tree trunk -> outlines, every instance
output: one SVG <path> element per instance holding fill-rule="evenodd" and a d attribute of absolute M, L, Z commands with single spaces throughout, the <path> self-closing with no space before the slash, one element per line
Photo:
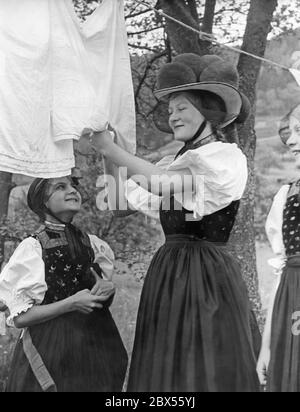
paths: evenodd
<path fill-rule="evenodd" d="M 212 34 L 213 30 L 214 20 L 215 11 L 216 7 L 216 1 L 218 0 L 206 0 L 205 6 L 205 10 L 202 25 L 201 30 L 206 33 Z M 211 46 L 211 43 L 207 41 L 202 41 L 200 42 L 201 54 L 204 54 L 202 55 L 208 54 Z"/>
<path fill-rule="evenodd" d="M 168 20 L 166 22 L 166 29 L 171 41 L 171 44 L 178 54 L 185 53 L 194 53 L 201 54 L 201 49 L 198 35 L 172 21 Z M 156 8 L 161 8 L 165 13 L 182 22 L 199 30 L 199 22 L 193 17 L 192 10 L 197 8 L 195 0 L 190 0 L 188 4 L 181 0 L 159 0 Z"/>
<path fill-rule="evenodd" d="M 167 32 L 171 39 L 171 43 L 177 53 L 194 53 L 202 55 L 209 53 L 210 43 L 206 41 L 201 41 L 196 33 L 193 33 L 174 22 L 170 21 L 166 21 Z M 161 8 L 167 14 L 199 30 L 200 30 L 200 22 L 197 8 L 197 4 L 195 0 L 188 0 L 186 4 L 183 0 L 159 0 L 157 4 L 157 8 Z M 211 35 L 213 27 L 216 4 L 216 0 L 206 0 L 205 9 L 201 30 Z"/>
<path fill-rule="evenodd" d="M 238 130 L 240 146 L 248 158 L 249 170 L 249 179 L 247 189 L 242 202 L 240 211 L 235 230 L 232 236 L 231 243 L 232 249 L 241 262 L 244 277 L 247 283 L 250 297 L 255 311 L 258 316 L 261 312 L 261 305 L 258 293 L 258 284 L 256 260 L 255 235 L 254 222 L 255 198 L 255 180 L 254 163 L 256 147 L 255 118 L 254 109 L 252 114 L 248 121 Z M 252 0 L 248 16 L 247 25 L 244 37 L 242 49 L 246 51 L 262 57 L 264 56 L 267 44 L 267 37 L 271 29 L 272 18 L 278 2 L 277 0 Z M 238 69 L 241 77 L 240 88 L 249 98 L 253 108 L 255 107 L 256 97 L 256 86 L 261 67 L 261 62 L 245 55 L 241 55 L 239 60 Z"/>
<path fill-rule="evenodd" d="M 7 214 L 8 210 L 9 195 L 12 187 L 12 174 L 4 172 L 0 172 L 0 222 L 4 219 Z M 4 239 L 0 237 L 0 270 L 4 260 Z"/>
<path fill-rule="evenodd" d="M 195 2 L 195 0 L 187 0 L 191 15 L 199 27 L 200 24 L 198 12 L 197 5 Z M 217 0 L 213 0 L 211 1 L 215 1 Z"/>

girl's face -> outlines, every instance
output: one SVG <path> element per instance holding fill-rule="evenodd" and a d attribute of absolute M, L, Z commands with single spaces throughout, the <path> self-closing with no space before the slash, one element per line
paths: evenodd
<path fill-rule="evenodd" d="M 169 124 L 174 134 L 175 140 L 184 142 L 188 141 L 193 138 L 198 131 L 200 127 L 205 120 L 205 118 L 188 99 L 184 94 L 180 94 L 170 98 L 169 106 Z"/>
<path fill-rule="evenodd" d="M 50 186 L 47 192 L 47 200 L 45 204 L 48 209 L 56 216 L 61 220 L 65 222 L 71 221 L 75 214 L 79 212 L 81 208 L 82 203 L 82 199 L 80 194 L 69 177 L 64 178 L 50 179 Z"/>
<path fill-rule="evenodd" d="M 293 116 L 291 116 L 290 121 L 290 127 L 289 136 L 286 143 L 290 150 L 294 155 L 298 157 L 300 154 L 300 120 Z"/>

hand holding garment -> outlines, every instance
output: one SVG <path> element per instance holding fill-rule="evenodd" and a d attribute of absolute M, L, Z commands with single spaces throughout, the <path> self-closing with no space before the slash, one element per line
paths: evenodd
<path fill-rule="evenodd" d="M 35 177 L 53 178 L 69 175 L 74 165 L 73 140 L 78 140 L 85 129 L 102 130 L 109 121 L 117 132 L 117 141 L 128 151 L 135 152 L 135 116 L 134 97 L 124 16 L 123 0 L 104 0 L 81 27 L 73 7 L 72 0 L 0 0 L 0 58 L 2 62 L 0 76 L 0 170 L 12 173 L 19 173 Z"/>

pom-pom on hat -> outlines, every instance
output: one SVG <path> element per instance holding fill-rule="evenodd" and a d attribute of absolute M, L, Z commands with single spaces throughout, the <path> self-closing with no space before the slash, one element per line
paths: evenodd
<path fill-rule="evenodd" d="M 159 129 L 168 133 L 172 133 L 168 121 L 168 103 L 165 99 L 176 93 L 194 91 L 199 91 L 201 96 L 201 91 L 213 93 L 222 99 L 226 108 L 226 112 L 222 121 L 217 127 L 223 128 L 235 121 L 239 123 L 245 122 L 251 113 L 251 105 L 247 97 L 238 90 L 239 84 L 239 75 L 237 69 L 231 64 L 227 62 L 220 57 L 215 55 L 209 55 L 201 56 L 190 53 L 178 55 L 172 62 L 167 64 L 162 67 L 158 75 L 156 96 L 161 101 L 157 109 L 154 114 L 154 121 Z"/>

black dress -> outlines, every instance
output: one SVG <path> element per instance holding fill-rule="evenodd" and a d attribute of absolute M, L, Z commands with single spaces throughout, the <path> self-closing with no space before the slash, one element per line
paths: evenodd
<path fill-rule="evenodd" d="M 239 202 L 234 202 L 224 209 L 199 221 L 188 219 L 193 215 L 186 210 L 178 211 L 173 197 L 170 210 L 165 212 L 162 204 L 160 215 L 161 221 L 166 237 L 166 242 L 155 255 L 146 278 L 139 310 L 135 341 L 130 372 L 128 391 L 135 392 L 254 392 L 259 391 L 259 384 L 256 372 L 256 361 L 252 343 L 252 337 L 250 325 L 250 305 L 246 289 L 238 262 L 227 253 L 225 247 L 231 233 L 239 207 Z"/>
<path fill-rule="evenodd" d="M 284 211 L 283 220 L 283 237 L 287 259 L 287 263 L 284 269 L 274 305 L 273 311 L 271 341 L 271 359 L 268 374 L 268 390 L 271 392 L 300 392 L 300 326 L 299 322 L 300 316 L 300 213 L 300 204 L 299 195 L 288 196 Z"/>
<path fill-rule="evenodd" d="M 76 312 L 64 315 L 50 321 L 28 328 L 33 343 L 56 386 L 58 392 L 121 392 L 127 368 L 127 354 L 116 326 L 111 315 L 108 307 L 101 310 L 96 310 L 90 315 L 84 315 Z M 94 260 L 94 253 L 87 235 L 81 234 L 81 254 L 74 255 L 64 231 L 58 231 L 45 227 L 35 236 L 40 242 L 42 246 L 46 281 L 48 288 L 43 305 L 48 305 L 65 299 L 82 290 L 91 289 L 95 281 L 89 270 Z M 24 351 L 23 341 L 20 337 L 16 347 L 11 367 L 7 388 L 7 392 L 42 392 L 41 386 L 34 375 Z M 100 273 L 99 268 L 93 267 Z"/>

